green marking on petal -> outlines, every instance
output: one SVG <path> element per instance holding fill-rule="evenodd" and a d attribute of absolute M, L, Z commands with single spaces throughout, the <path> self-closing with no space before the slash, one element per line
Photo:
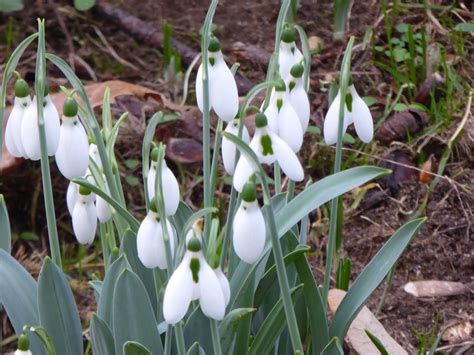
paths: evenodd
<path fill-rule="evenodd" d="M 353 97 L 351 93 L 347 93 L 346 95 L 345 102 L 349 112 L 352 112 L 352 109 Z"/>
<path fill-rule="evenodd" d="M 277 99 L 277 105 L 278 111 L 280 111 L 282 107 L 283 103 L 283 99 Z"/>
<path fill-rule="evenodd" d="M 192 274 L 193 280 L 196 284 L 197 283 L 199 282 L 199 275 L 198 275 L 200 268 L 200 263 L 199 259 L 193 258 L 192 258 L 190 262 L 190 267 Z"/>
<path fill-rule="evenodd" d="M 211 57 L 209 57 L 209 63 L 213 66 L 215 63 L 215 58 Z"/>
<path fill-rule="evenodd" d="M 274 154 L 272 146 L 272 141 L 269 135 L 263 135 L 261 138 L 261 143 L 263 150 L 262 154 L 265 156 Z"/>

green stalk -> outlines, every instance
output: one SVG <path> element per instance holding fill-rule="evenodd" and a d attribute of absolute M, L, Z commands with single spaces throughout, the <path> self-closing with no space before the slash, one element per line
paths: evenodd
<path fill-rule="evenodd" d="M 209 319 L 210 323 L 212 341 L 213 347 L 213 351 L 214 355 L 222 355 L 222 351 L 220 341 L 219 333 L 217 325 L 217 321 L 213 319 Z"/>
<path fill-rule="evenodd" d="M 342 146 L 344 114 L 345 101 L 349 80 L 352 49 L 355 38 L 352 36 L 348 42 L 343 60 L 341 66 L 340 86 L 341 98 L 339 110 L 338 135 L 336 146 L 336 152 L 334 166 L 334 173 L 340 172 L 342 159 Z M 326 308 L 330 281 L 333 265 L 333 258 L 335 253 L 338 227 L 338 215 L 339 201 L 340 197 L 331 200 L 331 205 L 330 224 L 328 242 L 324 277 L 322 294 L 323 304 Z"/>
<path fill-rule="evenodd" d="M 212 195 L 210 173 L 210 118 L 209 83 L 208 58 L 208 49 L 210 38 L 210 30 L 214 14 L 219 1 L 220 0 L 212 0 L 211 4 L 208 10 L 202 30 L 201 46 L 202 60 L 203 101 L 203 166 L 204 188 L 204 207 L 208 208 L 212 206 Z M 207 239 L 210 229 L 210 220 L 211 216 L 207 215 L 205 217 L 204 239 Z"/>
<path fill-rule="evenodd" d="M 51 178 L 49 164 L 49 158 L 47 152 L 47 147 L 43 109 L 44 91 L 46 83 L 46 70 L 45 47 L 45 39 L 44 20 L 38 20 L 38 46 L 36 66 L 35 87 L 36 100 L 38 115 L 38 126 L 41 151 L 41 168 L 43 187 L 48 232 L 50 249 L 52 260 L 58 267 L 62 268 L 61 256 L 58 237 L 55 213 Z"/>
<path fill-rule="evenodd" d="M 109 265 L 109 250 L 108 237 L 105 224 L 99 223 L 99 234 L 102 251 L 104 263 L 104 267 L 105 271 L 108 269 Z"/>
<path fill-rule="evenodd" d="M 220 266 L 223 271 L 226 259 L 229 246 L 230 240 L 232 234 L 232 230 L 233 220 L 237 204 L 237 197 L 236 191 L 232 185 L 230 196 L 229 208 L 228 212 L 224 232 L 221 257 L 220 260 Z"/>
<path fill-rule="evenodd" d="M 274 184 L 275 194 L 277 194 L 281 192 L 282 191 L 281 180 L 281 174 L 280 167 L 278 161 L 275 161 L 274 164 Z"/>
<path fill-rule="evenodd" d="M 212 159 L 211 170 L 211 184 L 210 191 L 214 191 L 215 189 L 217 178 L 217 173 L 219 153 L 220 148 L 222 141 L 222 136 L 223 122 L 220 118 L 219 120 L 216 129 Z M 213 193 L 211 196 L 211 201 L 210 206 L 214 205 L 213 204 Z"/>

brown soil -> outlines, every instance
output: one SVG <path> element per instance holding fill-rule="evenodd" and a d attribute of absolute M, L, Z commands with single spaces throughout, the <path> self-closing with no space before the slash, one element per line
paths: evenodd
<path fill-rule="evenodd" d="M 473 319 L 474 303 L 470 295 L 418 300 L 402 291 L 402 287 L 407 281 L 432 279 L 471 282 L 474 276 L 474 230 L 472 226 L 474 198 L 472 191 L 467 189 L 474 182 L 473 145 L 474 128 L 471 122 L 466 128 L 467 139 L 456 150 L 445 171 L 452 180 L 442 179 L 431 196 L 426 211 L 428 222 L 400 259 L 391 289 L 379 318 L 392 336 L 411 353 L 416 353 L 418 344 L 415 332 L 429 332 L 436 316 L 442 325 L 458 319 Z M 47 18 L 47 50 L 68 59 L 68 38 L 72 43 L 76 55 L 89 64 L 97 80 L 120 79 L 147 86 L 172 97 L 169 87 L 163 76 L 162 57 L 158 50 L 135 40 L 126 32 L 91 13 L 77 14 L 69 1 L 34 1 L 30 0 L 22 13 L 0 14 L 0 52 L 3 59 L 25 35 L 35 31 L 36 17 Z M 383 196 L 374 189 L 369 192 L 361 206 L 346 219 L 344 230 L 344 249 L 353 262 L 353 276 L 357 275 L 388 238 L 418 208 L 428 186 L 412 179 L 408 181 L 382 182 Z M 0 190 L 6 196 L 14 232 L 33 231 L 44 237 L 40 242 L 15 242 L 14 254 L 36 275 L 47 246 L 39 164 L 25 161 L 14 173 L 1 177 Z M 216 31 L 231 62 L 237 56 L 229 50 L 236 41 L 256 45 L 270 53 L 274 45 L 274 29 L 278 12 L 278 1 L 226 1 L 219 5 L 215 16 Z M 324 44 L 321 54 L 313 57 L 311 80 L 312 120 L 320 127 L 327 107 L 323 83 L 336 75 L 346 41 L 332 40 L 332 2 L 301 1 L 298 22 L 310 36 L 319 36 Z M 199 32 L 209 1 L 194 0 L 185 2 L 145 0 L 138 2 L 116 0 L 110 2 L 158 28 L 164 19 L 172 24 L 175 37 L 195 50 L 199 50 Z M 392 79 L 373 65 L 371 52 L 359 50 L 353 54 L 353 78 L 360 92 L 384 100 L 392 85 Z M 384 30 L 379 18 L 381 11 L 376 1 L 358 3 L 352 9 L 349 30 L 360 43 L 368 26 L 375 26 L 375 37 L 384 39 Z M 320 146 L 315 136 L 308 133 L 302 155 L 313 180 L 326 175 L 332 170 L 332 151 Z M 116 106 L 117 112 L 125 108 L 140 112 L 134 115 L 138 124 L 124 127 L 125 140 L 118 144 L 121 159 L 139 159 L 143 130 L 144 104 Z M 56 167 L 51 164 L 58 220 L 62 241 L 74 241 L 65 204 L 66 181 L 60 177 Z M 312 261 L 319 281 L 321 277 L 327 221 L 323 218 L 314 223 L 311 243 L 319 254 Z M 89 320 L 93 294 L 84 283 L 75 282 L 82 317 Z M 243 75 L 257 81 L 264 78 L 264 69 L 250 60 L 243 61 L 239 58 Z M 134 213 L 140 214 L 143 210 L 143 198 L 133 187 L 126 192 Z M 379 164 L 393 149 L 376 145 L 366 163 Z M 24 56 L 31 59 L 21 67 L 21 71 L 31 82 L 34 77 L 34 48 Z M 400 22 L 429 23 L 425 12 L 413 10 L 407 18 L 401 18 Z M 97 35 L 99 30 L 123 61 L 119 64 Z M 54 68 L 48 67 L 52 86 L 64 85 L 64 81 Z M 84 66 L 76 63 L 77 74 L 86 81 L 91 81 L 91 75 Z M 8 46 L 4 36 L 8 23 L 13 25 L 13 46 Z M 367 305 L 374 311 L 383 290 L 381 285 Z M 65 244 L 66 253 L 73 261 L 78 251 L 76 244 Z M 184 166 L 189 182 L 198 169 L 195 165 Z M 443 152 L 438 148 L 424 151 L 427 156 L 435 151 L 438 160 Z M 70 34 L 65 35 L 58 22 L 60 16 Z M 123 173 L 139 176 L 140 167 Z M 452 133 L 458 121 L 454 121 L 447 131 Z M 446 41 L 450 39 L 437 34 L 437 41 Z M 196 190 L 191 185 L 189 195 L 190 200 Z M 6 325 L 2 338 L 11 331 Z M 75 272 L 77 266 L 69 265 L 70 272 Z M 440 137 L 446 141 L 448 135 Z"/>

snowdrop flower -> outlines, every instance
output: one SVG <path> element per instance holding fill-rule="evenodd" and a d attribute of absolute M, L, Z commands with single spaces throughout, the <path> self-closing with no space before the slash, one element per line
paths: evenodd
<path fill-rule="evenodd" d="M 357 134 L 364 143 L 369 143 L 373 137 L 373 122 L 371 113 L 367 105 L 358 94 L 353 84 L 348 89 L 344 107 L 344 121 L 343 134 L 344 134 L 348 126 L 353 123 Z M 339 110 L 341 97 L 340 90 L 331 104 L 325 118 L 323 131 L 326 144 L 331 145 L 337 142 L 337 138 L 339 117 Z"/>
<path fill-rule="evenodd" d="M 77 201 L 77 198 L 79 187 L 78 185 L 71 181 L 70 180 L 67 190 L 66 197 L 67 207 L 70 214 L 72 217 L 75 205 Z"/>
<path fill-rule="evenodd" d="M 100 223 L 106 223 L 111 217 L 111 209 L 109 205 L 102 197 L 98 196 L 96 198 L 96 204 L 97 216 L 99 220 Z M 103 175 L 103 179 L 105 182 L 105 192 L 109 195 L 110 195 L 110 191 L 107 184 L 107 179 L 106 181 L 105 175 Z"/>
<path fill-rule="evenodd" d="M 310 117 L 310 105 L 307 92 L 305 90 L 303 77 L 304 69 L 303 65 L 299 64 L 295 64 L 291 69 L 289 77 L 287 79 L 287 83 L 289 90 L 289 94 L 290 102 L 296 113 L 300 121 L 303 133 L 305 132 L 308 126 Z"/>
<path fill-rule="evenodd" d="M 235 169 L 235 160 L 236 148 L 234 144 L 224 137 L 223 136 L 221 150 L 222 154 L 222 158 L 225 170 L 229 176 L 233 176 Z M 225 129 L 225 131 L 238 137 L 239 125 L 239 119 L 235 119 L 228 123 Z M 243 124 L 242 137 L 243 141 L 248 144 L 250 140 L 249 135 L 247 128 Z"/>
<path fill-rule="evenodd" d="M 296 30 L 292 27 L 290 28 L 286 28 L 282 34 L 281 39 L 280 45 L 278 62 L 279 66 L 279 71 L 282 78 L 286 78 L 290 73 L 291 68 L 296 64 L 298 64 L 303 58 L 301 51 L 297 47 L 295 43 Z"/>
<path fill-rule="evenodd" d="M 227 278 L 220 267 L 217 268 L 213 270 L 220 284 L 224 297 L 225 306 L 226 308 L 229 303 L 231 294 L 229 282 Z"/>
<path fill-rule="evenodd" d="M 201 249 L 201 243 L 198 238 L 192 237 L 187 244 L 187 249 L 181 263 L 171 276 L 165 291 L 163 303 L 163 315 L 166 322 L 173 325 L 179 322 L 186 314 L 190 304 L 193 299 L 199 299 L 201 309 L 207 317 L 217 320 L 223 320 L 225 313 L 226 299 L 218 277 L 206 261 Z"/>
<path fill-rule="evenodd" d="M 94 194 L 88 189 L 82 186 L 81 185 L 73 211 L 72 218 L 73 230 L 78 241 L 82 244 L 91 244 L 95 237 L 97 225 L 97 214 L 94 202 Z"/>
<path fill-rule="evenodd" d="M 163 231 L 161 223 L 163 223 L 157 212 L 155 198 L 150 204 L 150 209 L 147 215 L 140 225 L 137 236 L 137 244 L 138 256 L 143 265 L 148 268 L 154 268 L 158 267 L 163 270 L 167 268 L 166 252 Z M 175 230 L 171 222 L 165 219 L 169 240 L 171 255 L 174 255 L 175 247 L 177 243 Z"/>
<path fill-rule="evenodd" d="M 304 177 L 303 169 L 296 155 L 287 143 L 275 134 L 272 130 L 268 128 L 266 114 L 258 113 L 255 120 L 256 124 L 255 134 L 250 143 L 250 147 L 255 153 L 261 163 L 270 164 L 277 160 L 283 171 L 291 180 L 298 181 L 302 181 Z M 257 168 L 245 154 L 241 154 L 240 158 L 237 164 L 233 178 L 233 184 L 237 191 L 242 192 L 244 185 L 248 181 L 250 176 L 256 172 Z"/>
<path fill-rule="evenodd" d="M 21 138 L 21 126 L 24 115 L 31 102 L 28 85 L 24 79 L 18 79 L 15 83 L 15 96 L 14 105 L 7 122 L 5 133 L 5 145 L 10 154 L 15 157 L 26 157 Z"/>
<path fill-rule="evenodd" d="M 179 205 L 180 197 L 180 193 L 178 181 L 172 172 L 168 167 L 164 158 L 161 165 L 161 177 L 163 196 L 166 216 L 171 216 L 175 214 Z M 151 164 L 147 179 L 147 189 L 150 202 L 155 196 L 155 187 L 156 171 L 158 155 L 158 148 L 154 148 L 151 153 Z"/>
<path fill-rule="evenodd" d="M 97 145 L 94 143 L 90 143 L 89 148 L 89 156 L 92 161 L 96 164 L 99 170 L 102 170 L 103 168 L 102 162 L 100 156 Z"/>
<path fill-rule="evenodd" d="M 285 84 L 283 80 L 279 80 L 278 86 L 276 85 L 268 107 L 264 112 L 268 120 L 269 127 L 292 148 L 294 152 L 298 152 L 303 144 L 303 135 L 304 133 L 297 113 L 291 103 L 290 97 Z"/>
<path fill-rule="evenodd" d="M 21 127 L 21 139 L 26 157 L 32 160 L 39 160 L 41 157 L 41 153 L 38 123 L 38 116 L 36 98 L 35 96 L 32 102 L 29 106 L 24 114 Z M 46 136 L 47 152 L 48 156 L 53 156 L 56 152 L 59 144 L 60 126 L 59 114 L 52 101 L 51 97 L 48 92 L 48 87 L 46 84 L 45 88 L 43 106 L 44 127 Z"/>
<path fill-rule="evenodd" d="M 19 338 L 18 341 L 18 348 L 15 352 L 14 355 L 32 355 L 32 353 L 30 350 L 30 342 L 28 336 L 24 333 L 22 333 Z"/>
<path fill-rule="evenodd" d="M 219 118 L 228 122 L 232 120 L 237 115 L 239 103 L 238 91 L 234 76 L 225 62 L 221 49 L 219 41 L 214 37 L 212 37 L 208 48 L 209 97 L 210 105 L 209 109 L 213 108 Z M 203 70 L 202 63 L 198 70 L 196 81 L 196 97 L 199 109 L 203 112 L 204 108 L 203 99 L 203 84 L 202 82 Z"/>
<path fill-rule="evenodd" d="M 251 264 L 257 261 L 261 255 L 265 245 L 266 231 L 264 218 L 259 206 L 256 195 L 255 185 L 252 181 L 248 181 L 245 185 L 241 194 L 242 201 L 235 215 L 233 223 L 233 245 L 237 256 L 245 262 Z"/>
<path fill-rule="evenodd" d="M 63 108 L 63 114 L 58 148 L 55 156 L 57 165 L 62 175 L 68 179 L 72 179 L 76 177 L 82 177 L 86 173 L 89 162 L 89 145 L 87 135 L 77 115 L 78 109 L 77 103 L 74 98 L 68 97 L 65 102 Z"/>

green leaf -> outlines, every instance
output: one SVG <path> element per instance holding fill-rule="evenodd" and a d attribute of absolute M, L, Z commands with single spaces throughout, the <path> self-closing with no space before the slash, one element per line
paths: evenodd
<path fill-rule="evenodd" d="M 209 354 L 213 353 L 212 337 L 211 336 L 209 322 L 209 318 L 204 315 L 200 307 L 196 307 L 190 315 L 184 327 L 184 335 L 185 343 L 186 347 L 189 347 L 197 341 L 203 349 L 205 353 Z"/>
<path fill-rule="evenodd" d="M 83 354 L 83 345 L 81 324 L 77 307 L 73 295 L 66 278 L 63 272 L 53 263 L 49 257 L 46 257 L 39 276 L 38 285 L 38 306 L 40 322 L 41 326 L 46 329 L 53 342 L 58 353 L 66 355 Z"/>
<path fill-rule="evenodd" d="M 19 236 L 19 239 L 26 241 L 39 241 L 40 239 L 40 238 L 36 233 L 32 232 L 21 232 Z"/>
<path fill-rule="evenodd" d="M 74 6 L 77 10 L 82 11 L 86 11 L 93 7 L 95 5 L 96 1 L 94 0 L 74 0 Z"/>
<path fill-rule="evenodd" d="M 271 311 L 261 326 L 249 350 L 249 354 L 253 355 L 257 355 L 265 353 L 274 346 L 274 344 L 278 337 L 283 331 L 286 325 L 285 316 L 282 300 L 280 299 Z M 291 290 L 291 294 L 293 303 L 294 305 L 301 294 L 303 289 L 303 285 L 299 285 Z"/>
<path fill-rule="evenodd" d="M 115 260 L 111 265 L 105 276 L 105 278 L 102 286 L 101 293 L 97 307 L 97 313 L 100 318 L 105 321 L 105 322 L 111 330 L 113 326 L 113 315 L 114 291 L 117 280 L 120 274 L 129 266 L 127 260 L 122 256 Z"/>
<path fill-rule="evenodd" d="M 0 304 L 2 304 L 17 335 L 21 335 L 24 325 L 33 324 L 39 324 L 37 296 L 37 286 L 36 282 L 31 276 L 15 259 L 2 249 L 0 249 Z M 43 347 L 37 339 L 33 338 L 31 341 L 31 350 L 35 353 L 44 354 Z"/>
<path fill-rule="evenodd" d="M 377 103 L 377 99 L 373 97 L 369 96 L 365 96 L 362 98 L 363 100 L 366 104 L 366 105 L 370 107 L 371 106 Z"/>
<path fill-rule="evenodd" d="M 23 10 L 24 7 L 23 0 L 0 0 L 0 12 L 10 12 L 19 11 Z"/>
<path fill-rule="evenodd" d="M 139 185 L 140 181 L 136 176 L 132 176 L 130 175 L 125 177 L 127 184 L 128 184 L 133 187 Z"/>
<path fill-rule="evenodd" d="M 464 23 L 464 22 L 462 23 L 458 23 L 454 28 L 455 31 L 462 32 L 474 32 L 474 22 L 470 22 Z"/>
<path fill-rule="evenodd" d="M 96 300 L 98 303 L 102 289 L 103 281 L 97 280 L 93 280 L 89 281 L 89 283 L 90 287 L 91 286 L 95 293 Z"/>
<path fill-rule="evenodd" d="M 124 161 L 124 163 L 128 169 L 135 169 L 140 163 L 140 161 L 135 159 L 128 159 Z"/>
<path fill-rule="evenodd" d="M 406 104 L 402 103 L 398 103 L 394 105 L 393 110 L 393 111 L 398 112 L 403 112 L 408 110 L 408 106 Z"/>
<path fill-rule="evenodd" d="M 129 269 L 125 269 L 118 278 L 114 291 L 113 306 L 113 330 L 116 351 L 120 349 L 120 354 L 123 354 L 123 345 L 128 341 L 136 341 L 145 346 L 154 355 L 158 355 L 163 354 L 163 349 L 158 330 L 156 321 L 151 303 L 145 288 L 138 276 Z"/>
<path fill-rule="evenodd" d="M 414 236 L 425 222 L 427 218 L 419 218 L 406 223 L 400 228 L 396 232 L 367 265 L 356 280 L 345 296 L 338 308 L 334 316 L 332 324 L 330 328 L 330 336 L 335 336 L 342 340 L 345 336 L 348 329 L 352 321 L 356 316 L 364 303 L 378 286 L 396 262 Z"/>
<path fill-rule="evenodd" d="M 409 28 L 409 25 L 405 23 L 400 23 L 396 25 L 396 30 L 400 33 L 404 33 L 408 32 Z"/>
<path fill-rule="evenodd" d="M 24 329 L 25 331 L 28 330 L 35 334 L 39 339 L 43 345 L 44 349 L 45 350 L 47 355 L 56 355 L 56 350 L 54 345 L 48 333 L 45 328 L 34 326 L 25 326 Z M 30 339 L 31 341 L 31 336 Z"/>
<path fill-rule="evenodd" d="M 71 181 L 81 186 L 85 186 L 86 187 L 96 194 L 101 197 L 116 210 L 118 214 L 126 220 L 130 227 L 134 232 L 137 232 L 140 225 L 139 221 L 134 217 L 123 207 L 115 200 L 105 192 L 98 187 L 93 184 L 89 183 L 86 179 L 82 178 L 76 178 Z"/>
<path fill-rule="evenodd" d="M 9 255 L 11 252 L 11 231 L 8 213 L 7 208 L 4 197 L 1 193 L 0 195 L 0 249 L 5 250 Z"/>
<path fill-rule="evenodd" d="M 222 321 L 219 326 L 219 330 L 221 345 L 223 353 L 229 353 L 230 349 L 238 330 L 239 325 L 243 319 L 247 316 L 251 315 L 257 309 L 253 308 L 236 308 L 229 312 Z"/>
<path fill-rule="evenodd" d="M 383 344 L 376 336 L 367 329 L 365 329 L 365 332 L 371 341 L 374 345 L 379 351 L 381 355 L 388 355 L 388 353 Z"/>
<path fill-rule="evenodd" d="M 110 355 L 115 355 L 114 339 L 110 330 L 105 321 L 101 318 L 95 314 L 94 314 L 92 318 L 90 329 L 92 345 L 93 354 Z"/>
<path fill-rule="evenodd" d="M 128 341 L 124 344 L 123 349 L 123 351 L 124 355 L 152 355 L 150 351 L 145 347 L 139 343 L 137 342 L 132 341 Z"/>
<path fill-rule="evenodd" d="M 334 337 L 327 345 L 323 350 L 320 355 L 344 355 L 344 353 L 341 345 L 341 341 L 336 337 Z"/>
<path fill-rule="evenodd" d="M 202 348 L 198 342 L 196 342 L 192 344 L 192 345 L 188 350 L 186 354 L 187 355 L 204 355 L 206 354 L 204 350 Z"/>

